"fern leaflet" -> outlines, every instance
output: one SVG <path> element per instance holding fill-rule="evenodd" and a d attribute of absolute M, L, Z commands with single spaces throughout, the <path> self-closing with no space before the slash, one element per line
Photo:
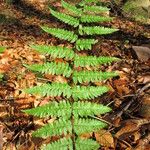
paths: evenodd
<path fill-rule="evenodd" d="M 73 150 L 73 144 L 71 138 L 66 139 L 68 138 L 63 138 L 55 142 L 53 142 L 45 146 L 43 146 L 42 145 L 41 150 Z"/>
<path fill-rule="evenodd" d="M 74 100 L 83 99 L 87 100 L 85 99 L 93 99 L 99 96 L 100 96 L 105 93 L 108 92 L 109 89 L 105 86 L 96 87 L 92 86 L 87 86 L 89 87 L 83 86 L 74 86 L 72 89 L 72 98 L 73 96 Z"/>
<path fill-rule="evenodd" d="M 82 13 L 82 9 L 77 8 L 77 7 L 66 2 L 62 0 L 61 2 L 63 3 L 61 3 L 64 8 L 68 10 L 72 13 L 78 16 L 80 16 Z"/>
<path fill-rule="evenodd" d="M 75 144 L 76 150 L 96 150 L 100 147 L 98 143 L 95 141 L 91 139 L 82 139 L 78 138 L 75 142 L 77 143 Z"/>
<path fill-rule="evenodd" d="M 61 96 L 61 95 L 65 97 L 66 96 L 67 98 L 71 98 L 70 97 L 72 93 L 71 92 L 71 88 L 68 84 L 62 83 L 54 83 L 50 84 L 44 84 L 40 86 L 36 86 L 23 90 L 26 92 L 30 94 L 35 94 L 35 95 L 37 94 L 43 96 L 51 96 L 55 97 L 57 96 Z"/>
<path fill-rule="evenodd" d="M 108 125 L 107 124 L 98 120 L 92 119 L 84 119 L 78 118 L 77 120 L 75 117 L 74 122 L 74 129 L 76 134 L 79 135 L 83 134 L 84 133 L 88 133 L 94 131 L 96 131 L 102 128 L 104 128 Z"/>
<path fill-rule="evenodd" d="M 92 44 L 96 44 L 98 41 L 99 40 L 91 39 L 78 39 L 76 42 L 76 47 L 78 51 L 83 50 L 91 50 L 92 46 Z"/>
<path fill-rule="evenodd" d="M 99 34 L 98 35 L 110 34 L 114 32 L 118 31 L 118 29 L 114 29 L 110 28 L 97 26 L 89 27 L 81 27 L 80 25 L 79 32 L 80 35 L 86 34 L 89 35 Z"/>
<path fill-rule="evenodd" d="M 76 85 L 77 82 L 81 83 L 86 82 L 91 82 L 89 81 L 93 82 L 97 82 L 99 81 L 108 79 L 114 77 L 118 75 L 116 72 L 106 72 L 92 71 L 79 71 L 81 72 L 74 71 L 73 76 L 73 80 Z"/>
<path fill-rule="evenodd" d="M 48 63 L 49 62 L 42 64 L 35 64 L 28 66 L 30 65 L 23 65 L 25 66 L 29 69 L 33 71 L 37 71 L 43 73 L 55 75 L 62 75 L 66 77 L 69 77 L 71 75 L 72 71 L 72 69 L 70 68 L 68 63 L 63 63 L 57 62 L 59 63 L 54 62 Z"/>
<path fill-rule="evenodd" d="M 54 117 L 52 116 L 57 117 L 62 117 L 69 118 L 71 115 L 71 106 L 69 102 L 67 101 L 62 101 L 58 103 L 56 102 L 52 102 L 43 106 L 38 107 L 22 111 L 25 112 L 31 115 L 37 116 L 42 118 L 43 117 L 50 117 L 48 116 Z"/>
<path fill-rule="evenodd" d="M 78 19 L 66 14 L 60 13 L 55 11 L 51 9 L 50 10 L 52 15 L 54 16 L 65 23 L 66 23 L 75 27 L 77 27 L 79 24 L 79 20 Z"/>
<path fill-rule="evenodd" d="M 98 65 L 103 64 L 110 63 L 115 61 L 119 61 L 119 59 L 115 57 L 109 57 L 105 56 L 107 57 L 103 57 L 89 56 L 76 56 L 74 62 L 75 67 L 79 67 L 94 66 L 100 66 Z"/>
<path fill-rule="evenodd" d="M 74 51 L 70 48 L 68 48 L 60 46 L 53 46 L 39 45 L 31 45 L 30 47 L 43 54 L 48 54 L 52 56 L 54 58 L 61 58 L 72 59 L 75 55 Z"/>
<path fill-rule="evenodd" d="M 81 22 L 86 23 L 100 22 L 112 21 L 111 20 L 113 19 L 109 17 L 105 17 L 90 15 L 82 15 L 81 18 Z"/>
<path fill-rule="evenodd" d="M 81 117 L 87 117 L 93 115 L 105 114 L 106 113 L 111 111 L 111 109 L 109 107 L 101 105 L 95 103 L 79 101 L 78 102 L 74 102 L 73 105 L 73 115 L 76 117 L 80 116 Z"/>
<path fill-rule="evenodd" d="M 52 136 L 61 135 L 63 133 L 65 135 L 72 132 L 72 131 L 71 121 L 69 120 L 64 120 L 60 119 L 60 120 L 55 121 L 52 123 L 48 124 L 34 132 L 33 131 L 33 136 L 38 137 L 45 137 Z"/>
<path fill-rule="evenodd" d="M 55 28 L 51 28 L 44 26 L 42 27 L 41 27 L 45 32 L 49 33 L 58 38 L 69 41 L 72 43 L 74 43 L 78 38 L 78 36 L 76 34 L 75 35 L 73 31 L 64 30 L 64 29 Z"/>

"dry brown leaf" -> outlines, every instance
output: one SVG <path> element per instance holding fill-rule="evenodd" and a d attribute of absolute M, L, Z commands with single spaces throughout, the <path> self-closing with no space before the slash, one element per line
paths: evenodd
<path fill-rule="evenodd" d="M 94 133 L 95 135 L 96 141 L 101 145 L 105 147 L 109 147 L 114 148 L 114 139 L 112 135 L 109 131 L 105 130 L 101 130 L 99 131 Z"/>
<path fill-rule="evenodd" d="M 126 94 L 127 95 L 130 91 L 128 87 L 128 83 L 127 80 L 123 79 L 117 79 L 119 80 L 115 80 L 114 83 L 115 86 L 117 90 L 117 93 L 122 96 L 122 95 Z"/>
<path fill-rule="evenodd" d="M 139 60 L 144 61 L 148 61 L 146 60 L 150 59 L 150 48 L 149 47 L 141 46 L 132 46 L 132 47 L 136 54 Z"/>
<path fill-rule="evenodd" d="M 117 132 L 115 136 L 120 139 L 122 139 L 126 138 L 130 135 L 134 133 L 132 132 L 138 131 L 141 126 L 145 124 L 148 124 L 150 121 L 150 120 L 146 119 L 130 119 L 125 122 L 123 127 Z"/>

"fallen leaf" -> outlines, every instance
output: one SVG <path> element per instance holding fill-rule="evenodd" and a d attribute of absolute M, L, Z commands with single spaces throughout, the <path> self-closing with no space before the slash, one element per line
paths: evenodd
<path fill-rule="evenodd" d="M 96 141 L 101 145 L 108 148 L 108 147 L 111 148 L 109 147 L 114 148 L 114 139 L 112 135 L 109 131 L 105 130 L 101 130 L 99 131 L 94 133 L 95 135 Z"/>
<path fill-rule="evenodd" d="M 149 47 L 139 46 L 132 46 L 133 49 L 137 56 L 139 60 L 144 61 L 148 61 L 149 58 L 150 60 L 150 48 Z"/>

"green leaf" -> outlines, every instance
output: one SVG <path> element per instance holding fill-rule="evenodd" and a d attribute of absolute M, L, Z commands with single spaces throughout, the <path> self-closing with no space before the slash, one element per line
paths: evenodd
<path fill-rule="evenodd" d="M 100 96 L 105 93 L 109 91 L 108 87 L 104 86 L 96 86 L 98 87 L 90 86 L 76 86 L 72 87 L 72 96 L 74 100 L 82 99 L 80 100 L 85 99 L 85 100 L 88 99 L 93 99 L 99 96 Z"/>
<path fill-rule="evenodd" d="M 71 138 L 66 139 L 68 138 L 63 138 L 59 140 L 51 143 L 47 145 L 41 147 L 41 150 L 73 150 L 73 143 L 71 139 Z"/>
<path fill-rule="evenodd" d="M 66 14 L 57 12 L 51 9 L 50 10 L 52 15 L 57 18 L 63 22 L 68 24 L 74 27 L 77 27 L 79 24 L 79 20 L 78 19 Z"/>
<path fill-rule="evenodd" d="M 79 30 L 79 34 L 82 35 L 86 34 L 89 35 L 97 35 L 95 34 L 100 35 L 110 34 L 117 31 L 119 30 L 117 29 L 110 28 L 97 26 L 89 27 L 82 27 L 80 26 Z"/>
<path fill-rule="evenodd" d="M 64 83 L 54 83 L 50 84 L 45 84 L 38 86 L 36 86 L 29 88 L 23 90 L 27 93 L 36 95 L 37 94 L 43 96 L 53 96 L 51 97 L 61 96 L 61 95 L 65 97 L 66 96 L 68 98 L 70 98 L 71 94 L 71 88 L 68 84 Z"/>
<path fill-rule="evenodd" d="M 116 61 L 118 61 L 121 60 L 115 57 L 106 57 L 108 56 L 105 57 L 101 56 L 103 57 L 89 56 L 80 56 L 76 55 L 74 62 L 75 67 L 79 67 L 94 66 L 98 66 L 102 64 L 105 64 L 110 63 Z"/>
<path fill-rule="evenodd" d="M 78 16 L 80 16 L 82 13 L 82 9 L 77 8 L 77 7 L 66 2 L 62 0 L 61 0 L 62 6 L 66 9 L 70 11 L 72 13 Z"/>
<path fill-rule="evenodd" d="M 0 46 L 0 53 L 3 53 L 6 48 L 7 47 Z"/>
<path fill-rule="evenodd" d="M 106 127 L 107 125 L 107 124 L 101 121 L 93 119 L 84 119 L 78 118 L 80 119 L 74 119 L 74 130 L 77 135 L 82 135 L 80 134 L 86 133 L 93 132 Z"/>
<path fill-rule="evenodd" d="M 76 85 L 77 82 L 81 83 L 88 82 L 96 82 L 108 79 L 114 77 L 119 75 L 115 72 L 107 72 L 91 71 L 81 71 L 77 72 L 79 71 L 74 71 L 73 76 L 73 80 Z"/>
<path fill-rule="evenodd" d="M 49 33 L 54 36 L 60 39 L 66 40 L 72 42 L 70 43 L 74 43 L 78 38 L 78 36 L 72 31 L 65 30 L 63 29 L 55 28 L 51 28 L 44 26 L 42 27 L 41 27 L 45 32 Z"/>
<path fill-rule="evenodd" d="M 91 139 L 82 139 L 78 138 L 75 142 L 75 144 L 76 150 L 98 150 L 98 149 L 100 146 L 97 142 Z"/>
<path fill-rule="evenodd" d="M 66 77 L 70 77 L 71 73 L 72 73 L 72 69 L 70 68 L 68 63 L 58 62 L 59 63 L 54 62 L 48 63 L 49 62 L 42 64 L 25 65 L 24 66 L 29 69 L 33 71 L 37 71 L 43 73 L 55 75 L 62 75 Z"/>
<path fill-rule="evenodd" d="M 101 105 L 103 104 L 99 104 L 83 101 L 77 101 L 79 102 L 74 102 L 73 105 L 73 114 L 76 118 L 80 116 L 81 117 L 86 117 L 96 115 L 104 114 L 111 111 L 111 108 L 110 108 L 106 106 Z"/>
<path fill-rule="evenodd" d="M 71 121 L 69 120 L 64 120 L 60 119 L 62 120 L 55 121 L 52 123 L 48 124 L 34 132 L 33 131 L 33 136 L 38 137 L 43 137 L 45 138 L 49 136 L 55 136 L 59 135 L 58 136 L 63 134 L 66 135 L 69 133 L 73 132 L 72 131 Z"/>
<path fill-rule="evenodd" d="M 48 54 L 52 56 L 54 58 L 60 58 L 73 59 L 75 55 L 74 51 L 70 48 L 68 48 L 60 46 L 54 46 L 40 45 L 31 45 L 30 47 L 43 54 Z"/>
<path fill-rule="evenodd" d="M 81 22 L 86 23 L 90 23 L 99 22 L 103 22 L 110 21 L 113 19 L 110 17 L 105 17 L 90 15 L 82 15 L 81 18 Z"/>
<path fill-rule="evenodd" d="M 43 106 L 40 106 L 35 108 L 24 110 L 22 111 L 24 112 L 31 115 L 39 117 L 50 117 L 48 116 L 55 117 L 60 117 L 69 118 L 71 115 L 71 106 L 69 102 L 64 100 L 58 103 L 59 102 L 50 102 L 50 103 Z"/>
<path fill-rule="evenodd" d="M 78 39 L 76 42 L 76 47 L 78 51 L 83 50 L 91 50 L 93 44 L 95 44 L 99 41 L 98 40 L 92 39 Z"/>

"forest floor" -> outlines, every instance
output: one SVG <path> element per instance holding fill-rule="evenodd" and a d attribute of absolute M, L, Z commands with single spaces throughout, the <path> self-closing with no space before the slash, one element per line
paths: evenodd
<path fill-rule="evenodd" d="M 113 21 L 107 24 L 107 26 L 111 26 L 120 30 L 112 35 L 102 36 L 98 37 L 100 42 L 95 46 L 91 52 L 92 55 L 101 56 L 114 56 L 120 58 L 121 62 L 115 63 L 108 67 L 104 66 L 105 70 L 115 70 L 119 73 L 120 77 L 110 80 L 105 83 L 112 89 L 109 93 L 101 97 L 101 103 L 106 104 L 104 105 L 110 104 L 113 111 L 104 118 L 110 123 L 111 128 L 107 130 L 103 130 L 97 134 L 96 140 L 100 142 L 104 150 L 114 149 L 123 150 L 146 150 L 150 149 L 150 70 L 150 26 L 129 19 L 122 16 L 112 8 L 111 11 L 111 16 L 115 17 Z M 43 79 L 37 79 L 35 74 L 25 68 L 23 64 L 27 63 L 28 64 L 39 63 L 43 61 L 44 56 L 39 54 L 29 47 L 30 44 L 63 44 L 63 41 L 60 42 L 56 39 L 42 31 L 39 26 L 45 24 L 52 27 L 57 27 L 68 28 L 68 26 L 64 25 L 52 17 L 50 15 L 48 11 L 44 11 L 35 6 L 20 3 L 11 5 L 7 5 L 1 2 L 0 7 L 1 16 L 0 29 L 0 46 L 7 46 L 6 50 L 0 56 L 0 73 L 3 73 L 4 75 L 0 82 L 0 149 L 7 150 L 30 150 L 39 149 L 39 146 L 43 143 L 54 140 L 56 137 L 44 140 L 40 138 L 31 137 L 31 134 L 38 126 L 43 125 L 46 121 L 42 119 L 34 118 L 23 113 L 20 111 L 23 109 L 34 107 L 47 102 L 47 99 L 42 100 L 42 102 L 37 100 L 37 97 L 32 96 L 22 92 L 22 89 L 35 85 Z M 60 7 L 58 3 L 52 3 L 56 7 Z M 87 137 L 90 135 L 82 135 Z"/>

